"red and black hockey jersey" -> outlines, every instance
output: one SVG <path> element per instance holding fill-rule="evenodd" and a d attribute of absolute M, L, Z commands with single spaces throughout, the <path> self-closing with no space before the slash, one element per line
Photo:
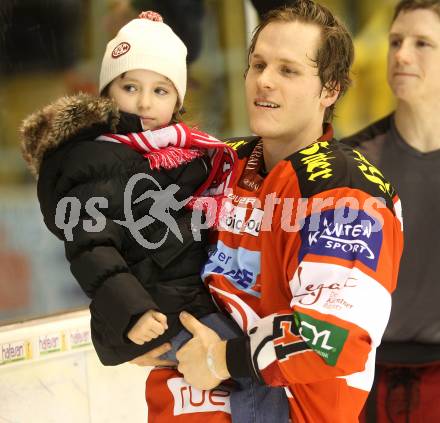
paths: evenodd
<path fill-rule="evenodd" d="M 400 201 L 393 189 L 380 172 L 361 153 L 332 140 L 330 129 L 321 139 L 278 163 L 266 176 L 263 172 L 262 141 L 255 137 L 231 140 L 230 145 L 236 148 L 240 160 L 233 191 L 229 193 L 216 243 L 203 270 L 203 277 L 217 303 L 239 323 L 247 335 L 227 342 L 227 364 L 232 377 L 251 375 L 269 385 L 286 387 L 291 406 L 291 416 L 294 422 L 355 422 L 372 385 L 376 348 L 379 344 L 390 314 L 392 292 L 395 288 L 403 243 Z"/>

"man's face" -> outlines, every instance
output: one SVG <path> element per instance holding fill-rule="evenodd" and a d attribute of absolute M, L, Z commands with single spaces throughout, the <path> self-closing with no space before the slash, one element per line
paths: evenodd
<path fill-rule="evenodd" d="M 298 22 L 275 22 L 267 25 L 261 32 L 256 43 L 255 49 L 250 58 L 249 68 L 246 78 L 246 95 L 251 131 L 265 139 L 272 139 L 288 142 L 310 134 L 322 129 L 324 110 L 335 101 L 336 97 L 329 103 L 327 96 L 327 90 L 323 90 L 319 79 L 317 66 L 313 61 L 316 57 L 321 35 L 319 27 L 315 25 Z"/>
<path fill-rule="evenodd" d="M 417 10 L 401 12 L 393 23 L 390 31 L 389 40 L 388 67 L 388 82 L 397 99 L 407 102 L 427 101 L 431 98 L 438 101 L 440 94 L 440 19 L 436 13 L 426 9 L 417 9 Z"/>

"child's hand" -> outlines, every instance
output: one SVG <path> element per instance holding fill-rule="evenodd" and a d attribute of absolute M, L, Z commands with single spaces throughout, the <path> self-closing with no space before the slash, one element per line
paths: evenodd
<path fill-rule="evenodd" d="M 127 335 L 130 340 L 136 344 L 141 345 L 154 339 L 163 334 L 168 327 L 167 324 L 167 319 L 165 315 L 157 311 L 153 310 L 150 310 L 144 313 L 130 330 Z"/>

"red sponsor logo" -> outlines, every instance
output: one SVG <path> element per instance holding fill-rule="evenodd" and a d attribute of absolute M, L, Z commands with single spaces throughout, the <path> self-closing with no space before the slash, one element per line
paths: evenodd
<path fill-rule="evenodd" d="M 300 289 L 298 293 L 294 295 L 294 298 L 301 298 L 297 301 L 303 305 L 312 305 L 318 302 L 322 295 L 323 291 L 330 291 L 330 298 L 328 299 L 326 304 L 330 302 L 338 302 L 345 305 L 345 307 L 350 308 L 353 306 L 342 299 L 337 300 L 338 293 L 345 292 L 347 288 L 356 288 L 357 284 L 349 281 L 356 281 L 357 278 L 350 277 L 343 282 L 334 282 L 326 284 L 325 282 L 317 284 L 311 283 L 307 285 L 303 288 L 303 283 L 301 279 L 302 268 L 301 265 L 298 269 L 298 277 Z"/>
<path fill-rule="evenodd" d="M 209 391 L 201 390 L 195 388 L 186 383 L 183 378 L 179 377 L 167 379 L 167 384 L 174 398 L 173 411 L 174 416 L 197 413 L 209 412 L 222 412 L 230 414 L 230 405 L 229 401 L 230 397 L 230 391 L 225 387 L 218 387 Z"/>
<path fill-rule="evenodd" d="M 230 396 L 230 392 L 220 389 L 220 388 L 209 391 L 204 390 L 200 391 L 190 386 L 183 386 L 180 388 L 181 400 L 181 407 L 184 408 L 190 406 L 194 407 L 207 406 L 226 406 L 227 402 L 224 400 Z"/>
<path fill-rule="evenodd" d="M 281 336 L 277 337 L 274 341 L 274 345 L 283 345 L 283 346 L 292 344 L 298 342 L 298 335 L 296 335 L 292 329 L 292 322 L 290 321 L 282 321 L 280 326 L 281 330 Z"/>
<path fill-rule="evenodd" d="M 123 55 L 129 51 L 131 47 L 129 43 L 125 42 L 122 42 L 116 46 L 112 52 L 111 56 L 114 58 L 117 58 Z"/>

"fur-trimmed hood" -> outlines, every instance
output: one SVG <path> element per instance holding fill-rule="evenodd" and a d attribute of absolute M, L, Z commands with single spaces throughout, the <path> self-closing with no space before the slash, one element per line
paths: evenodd
<path fill-rule="evenodd" d="M 119 121 L 120 115 L 116 105 L 110 98 L 93 96 L 88 94 L 81 93 L 73 96 L 66 96 L 59 99 L 27 117 L 20 128 L 22 139 L 22 153 L 32 173 L 37 176 L 45 153 L 49 150 L 55 148 L 65 141 L 70 139 L 81 132 L 97 125 L 108 127 L 108 131 L 114 132 Z"/>

